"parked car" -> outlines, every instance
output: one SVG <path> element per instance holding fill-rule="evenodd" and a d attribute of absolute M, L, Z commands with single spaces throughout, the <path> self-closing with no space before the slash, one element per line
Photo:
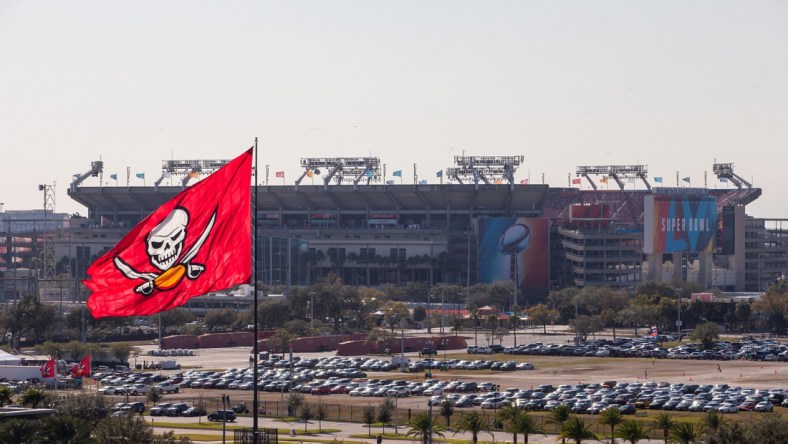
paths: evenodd
<path fill-rule="evenodd" d="M 227 422 L 235 422 L 236 418 L 236 413 L 231 410 L 221 410 L 210 413 L 207 417 L 208 421 Z"/>
<path fill-rule="evenodd" d="M 190 407 L 182 413 L 182 416 L 189 417 L 201 416 L 205 414 L 205 410 L 201 408 L 197 407 Z"/>
<path fill-rule="evenodd" d="M 161 403 L 151 408 L 150 413 L 151 416 L 163 416 L 166 409 L 170 407 L 173 403 Z"/>

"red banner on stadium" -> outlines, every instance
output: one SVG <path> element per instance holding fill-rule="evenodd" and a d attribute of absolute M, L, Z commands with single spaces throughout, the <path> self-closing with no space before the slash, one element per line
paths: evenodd
<path fill-rule="evenodd" d="M 90 278 L 84 282 L 92 292 L 87 305 L 94 317 L 150 315 L 182 305 L 190 298 L 251 281 L 251 219 L 250 200 L 252 150 L 250 149 L 202 181 L 185 190 L 153 212 L 128 233 L 117 245 L 91 265 L 87 272 Z"/>

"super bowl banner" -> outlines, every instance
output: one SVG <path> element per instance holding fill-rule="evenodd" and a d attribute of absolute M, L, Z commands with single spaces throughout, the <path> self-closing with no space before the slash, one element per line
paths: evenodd
<path fill-rule="evenodd" d="M 478 282 L 489 283 L 497 281 L 518 281 L 518 288 L 547 288 L 549 275 L 549 226 L 548 219 L 540 218 L 480 218 L 478 222 Z"/>
<path fill-rule="evenodd" d="M 645 197 L 644 220 L 644 252 L 648 254 L 657 253 L 668 253 L 687 252 L 691 253 L 706 252 L 713 252 L 717 233 L 717 210 L 716 197 L 710 196 L 678 196 L 650 195 Z"/>

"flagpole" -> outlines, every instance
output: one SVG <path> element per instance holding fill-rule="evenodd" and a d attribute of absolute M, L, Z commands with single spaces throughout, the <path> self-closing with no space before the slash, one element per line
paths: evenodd
<path fill-rule="evenodd" d="M 257 167 L 258 158 L 258 138 L 255 137 L 254 153 L 255 173 L 255 178 L 252 208 L 253 213 L 252 218 L 254 237 L 253 235 L 252 250 L 253 288 L 254 294 L 253 298 L 254 314 L 253 318 L 254 322 L 253 355 L 253 421 L 253 443 L 257 444 L 258 428 L 258 381 L 258 359 L 259 355 L 258 350 L 258 296 L 257 263 L 257 241 L 258 235 L 257 212 L 256 208 L 257 204 L 258 182 L 259 171 Z M 266 166 L 266 182 L 267 178 L 268 165 Z"/>

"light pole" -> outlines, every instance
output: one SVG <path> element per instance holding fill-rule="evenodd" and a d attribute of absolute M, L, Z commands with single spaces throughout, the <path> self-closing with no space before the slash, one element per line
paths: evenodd
<path fill-rule="evenodd" d="M 430 309 L 431 297 L 431 293 L 428 293 L 427 310 L 426 309 L 427 315 L 427 333 L 431 333 L 431 322 Z"/>
<path fill-rule="evenodd" d="M 226 408 L 228 399 L 227 395 L 223 394 L 221 395 L 222 399 L 222 403 L 223 407 L 222 414 L 223 423 L 222 438 L 222 444 L 226 444 L 226 424 L 227 420 L 226 415 Z"/>
<path fill-rule="evenodd" d="M 400 369 L 402 371 L 404 371 L 405 366 L 404 355 L 404 330 L 405 324 L 406 322 L 404 318 L 400 320 L 401 334 L 401 348 Z"/>
<path fill-rule="evenodd" d="M 677 322 L 676 320 L 678 342 L 681 342 L 682 338 L 681 328 L 682 326 L 681 315 L 681 288 L 677 288 L 675 289 L 677 296 Z"/>
<path fill-rule="evenodd" d="M 312 291 L 309 292 L 310 300 L 310 327 L 313 331 L 314 327 L 314 294 L 316 294 Z"/>

